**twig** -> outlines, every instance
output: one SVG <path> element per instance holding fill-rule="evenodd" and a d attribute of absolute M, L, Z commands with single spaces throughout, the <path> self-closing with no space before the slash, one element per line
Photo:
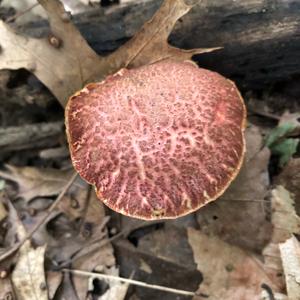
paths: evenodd
<path fill-rule="evenodd" d="M 65 261 L 61 264 L 59 265 L 60 269 L 66 267 L 71 263 L 87 255 L 91 255 L 91 253 L 100 249 L 106 245 L 120 238 L 133 231 L 144 227 L 150 225 L 146 222 L 144 222 L 144 223 L 137 226 L 132 226 L 129 228 L 124 229 L 115 235 L 109 238 L 105 239 L 102 238 L 104 237 L 99 237 L 91 241 L 86 245 L 75 253 L 74 252 L 73 257 Z M 155 221 L 151 224 L 161 223 L 163 221 L 159 220 L 161 221 Z M 89 249 L 85 252 L 84 249 Z"/>
<path fill-rule="evenodd" d="M 264 203 L 268 202 L 264 199 L 259 200 L 257 199 L 237 199 L 225 198 L 221 198 L 225 201 L 231 201 L 246 202 L 253 202 Z"/>
<path fill-rule="evenodd" d="M 261 111 L 259 111 L 253 108 L 248 109 L 250 110 L 250 112 L 256 115 L 257 115 L 271 119 L 279 121 L 280 120 L 280 116 L 267 112 Z"/>
<path fill-rule="evenodd" d="M 34 3 L 36 4 L 32 4 L 31 6 L 24 10 L 20 12 L 19 12 L 12 16 L 7 19 L 6 22 L 9 23 L 14 21 L 18 18 L 27 13 L 39 5 L 39 3 Z"/>
<path fill-rule="evenodd" d="M 193 292 L 183 290 L 175 289 L 158 285 L 148 284 L 144 282 L 126 278 L 110 275 L 97 273 L 89 272 L 81 270 L 69 269 L 63 269 L 63 272 L 71 273 L 71 274 L 88 277 L 93 277 L 101 279 L 106 279 L 124 282 L 135 285 L 151 289 L 159 290 L 172 293 L 190 296 L 195 296 L 195 293 Z"/>
<path fill-rule="evenodd" d="M 90 203 L 92 191 L 92 187 L 89 185 L 87 189 L 87 194 L 85 198 L 84 207 L 83 211 L 81 215 L 79 227 L 79 232 L 82 233 L 83 227 L 85 220 L 88 209 Z"/>
<path fill-rule="evenodd" d="M 78 173 L 74 173 L 67 183 L 64 187 L 60 194 L 58 195 L 56 199 L 48 209 L 45 216 L 37 223 L 34 227 L 20 242 L 15 245 L 9 250 L 2 255 L 0 257 L 0 262 L 6 259 L 7 258 L 20 248 L 27 240 L 31 238 L 36 231 L 46 222 L 50 215 L 56 207 L 63 197 L 76 178 Z"/>

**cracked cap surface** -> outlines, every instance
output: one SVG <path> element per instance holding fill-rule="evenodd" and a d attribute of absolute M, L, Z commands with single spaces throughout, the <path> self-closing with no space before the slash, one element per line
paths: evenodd
<path fill-rule="evenodd" d="M 246 114 L 244 103 L 234 83 L 214 72 L 199 68 L 188 62 L 164 61 L 130 70 L 124 69 L 100 82 L 88 85 L 69 99 L 66 109 L 66 128 L 73 165 L 82 178 L 94 185 L 99 198 L 112 209 L 125 215 L 148 220 L 164 218 L 174 218 L 188 214 L 220 196 L 237 174 L 241 166 L 245 150 L 244 133 Z"/>

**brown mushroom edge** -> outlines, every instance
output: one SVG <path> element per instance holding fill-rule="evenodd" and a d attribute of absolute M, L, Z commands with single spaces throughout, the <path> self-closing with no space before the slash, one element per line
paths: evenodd
<path fill-rule="evenodd" d="M 241 156 L 238 164 L 235 170 L 229 178 L 227 182 L 219 192 L 212 197 L 206 199 L 206 201 L 191 209 L 187 209 L 183 212 L 178 214 L 179 215 L 174 214 L 170 216 L 164 215 L 164 211 L 154 210 L 153 209 L 152 214 L 139 215 L 135 214 L 133 215 L 124 210 L 120 209 L 116 210 L 116 209 L 107 199 L 103 197 L 101 193 L 97 188 L 94 183 L 90 182 L 84 178 L 76 168 L 73 162 L 73 146 L 70 141 L 71 139 L 68 130 L 68 120 L 69 108 L 71 101 L 69 101 L 75 97 L 79 96 L 86 90 L 90 91 L 97 85 L 106 83 L 111 78 L 115 76 L 121 76 L 128 70 L 124 68 L 125 69 L 121 69 L 116 73 L 107 77 L 107 78 L 100 82 L 96 82 L 90 83 L 84 86 L 84 88 L 74 93 L 68 100 L 65 110 L 65 120 L 67 140 L 69 145 L 70 152 L 72 163 L 75 169 L 84 181 L 94 186 L 95 191 L 98 198 L 107 206 L 111 209 L 126 216 L 138 219 L 150 221 L 154 220 L 165 219 L 174 219 L 185 216 L 196 211 L 202 207 L 215 200 L 219 198 L 226 190 L 237 176 L 243 164 L 244 159 L 246 150 L 246 145 L 244 132 L 246 128 L 247 118 L 247 112 L 244 100 L 235 83 L 227 78 L 227 80 L 233 87 L 236 91 L 238 95 L 242 105 L 243 109 L 243 117 L 241 127 L 241 131 L 243 146 Z M 209 71 L 215 73 L 217 72 Z"/>

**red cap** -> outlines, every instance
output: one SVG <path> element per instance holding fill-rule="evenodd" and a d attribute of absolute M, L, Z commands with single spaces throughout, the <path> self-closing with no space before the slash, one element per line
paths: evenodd
<path fill-rule="evenodd" d="M 244 132 L 246 116 L 246 110 L 241 96 L 234 83 L 214 72 L 199 68 L 188 62 L 182 63 L 168 60 L 130 70 L 124 69 L 100 82 L 88 85 L 69 99 L 66 109 L 66 128 L 73 165 L 82 178 L 94 185 L 98 196 L 111 209 L 126 215 L 143 219 L 175 218 L 192 212 L 220 196 L 236 176 L 241 166 L 245 149 Z"/>

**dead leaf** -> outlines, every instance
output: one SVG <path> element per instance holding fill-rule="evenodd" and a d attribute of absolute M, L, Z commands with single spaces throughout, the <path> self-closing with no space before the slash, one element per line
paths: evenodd
<path fill-rule="evenodd" d="M 194 49 L 188 50 L 184 50 L 170 46 L 167 41 L 169 35 L 178 19 L 190 11 L 193 5 L 189 5 L 183 0 L 165 0 L 162 4 L 160 8 L 150 20 L 146 22 L 139 32 L 130 40 L 116 51 L 110 55 L 109 59 L 113 62 L 117 62 L 119 65 L 118 69 L 124 67 L 137 67 L 142 65 L 149 64 L 165 59 L 174 59 L 180 61 L 189 60 L 194 55 L 213 51 L 219 48 Z"/>
<path fill-rule="evenodd" d="M 0 31 L 2 51 L 0 61 L 0 69 L 17 69 L 24 68 L 33 73 L 45 84 L 61 103 L 65 103 L 68 96 L 82 88 L 86 79 L 90 77 L 100 65 L 98 56 L 88 45 L 79 32 L 73 25 L 69 19 L 70 17 L 64 10 L 63 5 L 57 0 L 48 1 L 46 0 L 39 0 L 39 3 L 44 7 L 48 14 L 52 32 L 49 38 L 52 40 L 53 47 L 47 38 L 39 39 L 19 35 L 1 20 L 0 25 Z"/>
<path fill-rule="evenodd" d="M 0 180 L 0 222 L 5 219 L 7 215 L 7 211 L 2 201 L 1 202 L 2 198 L 2 191 L 5 185 L 5 182 L 2 180 Z"/>
<path fill-rule="evenodd" d="M 135 231 L 130 234 L 130 240 L 137 239 L 138 243 L 136 247 L 126 239 L 122 239 L 115 242 L 114 246 L 116 257 L 122 271 L 122 276 L 129 277 L 134 273 L 134 279 L 149 283 L 193 292 L 196 291 L 202 279 L 201 273 L 198 270 L 193 258 L 193 253 L 188 241 L 186 229 L 168 225 L 156 230 L 154 225 L 150 226 L 148 221 L 148 227 L 143 227 Z M 178 295 L 175 298 L 174 294 L 156 290 L 135 287 L 135 293 L 141 299 L 162 299 L 166 300 L 181 299 L 187 299 L 187 297 Z M 144 268 L 140 268 L 142 264 L 148 267 Z"/>
<path fill-rule="evenodd" d="M 73 264 L 73 268 L 78 269 L 89 271 L 95 271 L 107 273 L 107 271 L 114 267 L 116 263 L 115 258 L 113 254 L 113 250 L 112 246 L 109 242 L 108 244 L 102 247 L 97 249 L 96 245 L 86 245 L 82 251 L 78 253 L 78 257 Z M 94 190 L 91 191 L 85 218 L 85 222 L 87 222 L 91 228 L 91 232 L 86 242 L 101 236 L 101 233 L 104 229 L 102 224 L 105 218 L 105 213 L 103 205 L 99 200 L 96 195 Z M 74 276 L 73 279 L 75 289 L 77 293 L 79 299 L 85 299 L 89 288 L 89 279 L 76 276 Z M 107 234 L 102 237 L 104 238 L 108 238 Z M 100 240 L 97 244 L 99 245 L 101 242 Z M 114 297 L 109 299 L 115 299 Z"/>
<path fill-rule="evenodd" d="M 44 257 L 46 246 L 38 247 L 35 250 L 31 245 L 30 241 L 28 240 L 20 247 L 16 264 L 12 272 L 11 277 L 13 286 L 18 299 L 23 300 L 48 300 L 47 290 L 44 272 Z M 13 242 L 17 236 L 19 241 L 26 237 L 26 232 L 24 227 L 18 216 L 18 215 L 12 204 L 8 202 L 9 210 L 9 218 L 13 225 L 12 232 L 14 236 Z M 8 237 L 8 233 L 6 237 Z"/>
<path fill-rule="evenodd" d="M 47 290 L 44 272 L 44 257 L 46 246 L 37 247 L 36 249 L 33 249 L 30 243 L 30 241 L 26 241 L 19 251 L 19 257 L 16 265 L 12 273 L 12 280 L 18 299 L 23 300 L 48 300 Z"/>
<path fill-rule="evenodd" d="M 297 239 L 293 236 L 285 242 L 279 245 L 286 280 L 287 290 L 289 300 L 300 300 L 300 245 Z"/>
<path fill-rule="evenodd" d="M 0 69 L 17 69 L 24 68 L 35 74 L 49 89 L 64 107 L 68 97 L 80 89 L 87 83 L 103 79 L 108 75 L 116 72 L 120 69 L 128 66 L 135 67 L 156 62 L 163 59 L 170 58 L 183 61 L 189 59 L 195 54 L 213 51 L 217 48 L 205 49 L 182 50 L 171 46 L 167 43 L 167 39 L 176 21 L 190 10 L 192 6 L 185 4 L 185 0 L 165 0 L 160 8 L 151 20 L 147 22 L 135 36 L 116 51 L 107 57 L 100 57 L 93 51 L 72 23 L 68 14 L 59 0 L 37 0 L 48 14 L 49 21 L 52 32 L 48 38 L 38 39 L 19 35 L 3 22 L 0 22 L 0 31 L 2 52 L 0 58 Z"/>
<path fill-rule="evenodd" d="M 300 158 L 295 158 L 297 159 L 291 159 L 288 164 L 287 164 L 279 175 L 275 178 L 274 182 L 278 185 L 282 185 L 289 191 L 294 195 L 296 210 L 299 216 L 300 214 Z"/>
<path fill-rule="evenodd" d="M 294 205 L 294 201 L 290 194 L 288 190 L 281 186 L 277 186 L 272 192 L 272 212 L 273 210 L 272 219 L 272 223 L 274 227 L 272 238 L 273 243 L 280 243 L 291 237 L 293 233 L 300 234 L 300 217 L 296 214 Z"/>
<path fill-rule="evenodd" d="M 22 197 L 27 202 L 36 197 L 40 196 L 40 197 L 57 195 L 61 191 L 72 175 L 73 171 L 72 169 L 66 170 L 51 169 L 30 167 L 18 167 L 10 165 L 6 165 L 7 171 L 0 171 L 0 176 L 6 179 L 14 181 L 18 184 L 19 190 L 18 197 Z"/>
<path fill-rule="evenodd" d="M 47 281 L 47 285 L 49 297 L 49 299 L 53 299 L 56 293 L 58 288 L 62 282 L 63 276 L 64 275 L 60 272 L 47 271 L 46 275 Z"/>
<path fill-rule="evenodd" d="M 1 300 L 10 299 L 14 299 L 14 291 L 12 286 L 11 281 L 9 277 L 5 277 L 7 278 L 1 278 L 0 281 L 0 298 Z"/>
<path fill-rule="evenodd" d="M 245 300 L 259 300 L 261 292 L 261 284 L 266 284 L 274 291 L 280 291 L 280 287 L 274 282 L 272 282 L 264 270 L 261 262 L 253 255 L 249 254 L 237 247 L 226 243 L 215 236 L 209 236 L 192 228 L 188 228 L 188 234 L 189 242 L 193 250 L 194 255 L 194 259 L 198 266 L 198 270 L 203 274 L 203 281 L 199 287 L 198 293 L 207 294 L 210 300 L 230 300 L 234 299 Z"/>
<path fill-rule="evenodd" d="M 264 199 L 268 194 L 269 180 L 268 167 L 270 156 L 270 151 L 265 147 L 263 147 L 263 139 L 258 126 L 250 125 L 245 132 L 247 149 L 244 163 L 238 176 L 227 190 L 219 199 L 200 209 L 197 213 L 197 219 L 202 231 L 208 234 L 216 235 L 228 242 L 241 247 L 257 251 L 261 251 L 268 241 L 271 233 L 271 224 L 266 220 L 267 216 L 266 207 L 267 203 Z"/>
<path fill-rule="evenodd" d="M 0 201 L 0 222 L 4 220 L 5 219 L 7 215 L 7 211 L 3 203 Z"/>
<path fill-rule="evenodd" d="M 103 295 L 98 298 L 98 300 L 112 300 L 110 299 L 119 300 L 124 300 L 129 286 L 129 283 L 123 283 L 119 281 L 113 280 L 107 280 L 108 284 L 109 284 L 109 288 Z M 111 268 L 108 273 L 110 275 L 119 276 L 119 270 L 116 268 Z"/>
<path fill-rule="evenodd" d="M 277 186 L 272 192 L 272 197 L 271 201 L 272 205 L 272 218 L 273 230 L 270 243 L 267 245 L 263 251 L 263 253 L 265 260 L 265 268 L 273 274 L 274 270 L 279 274 L 278 278 L 282 276 L 282 265 L 281 258 L 279 250 L 279 243 L 283 243 L 288 239 L 295 233 L 300 235 L 300 217 L 296 214 L 293 200 L 289 192 L 285 188 L 281 186 Z"/>

